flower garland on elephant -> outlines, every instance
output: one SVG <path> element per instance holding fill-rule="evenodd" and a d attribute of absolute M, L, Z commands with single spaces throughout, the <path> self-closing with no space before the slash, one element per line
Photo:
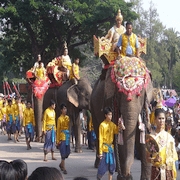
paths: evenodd
<path fill-rule="evenodd" d="M 126 57 L 126 56 L 118 60 L 116 60 L 111 71 L 111 76 L 112 80 L 116 85 L 118 89 L 119 92 L 122 92 L 127 95 L 127 100 L 130 101 L 132 100 L 132 96 L 136 94 L 138 96 L 140 96 L 140 92 L 146 87 L 150 80 L 149 70 L 148 70 L 143 61 L 142 62 L 139 58 L 133 57 Z"/>

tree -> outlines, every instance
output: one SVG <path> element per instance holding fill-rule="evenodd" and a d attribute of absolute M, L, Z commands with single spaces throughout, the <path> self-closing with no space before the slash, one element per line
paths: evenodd
<path fill-rule="evenodd" d="M 4 34 L 3 38 L 1 38 L 1 44 L 8 44 L 8 47 L 5 47 L 3 52 L 4 60 L 12 63 L 11 71 L 17 72 L 20 64 L 26 69 L 30 68 L 40 52 L 45 63 L 49 62 L 51 59 L 60 54 L 65 40 L 68 46 L 72 57 L 73 56 L 73 52 L 80 45 L 88 44 L 92 46 L 92 36 L 95 34 L 99 36 L 104 35 L 110 25 L 114 22 L 114 18 L 120 6 L 125 19 L 132 20 L 137 19 L 137 14 L 130 9 L 133 3 L 127 3 L 123 0 L 108 0 L 104 1 L 94 0 L 51 0 L 53 1 L 45 0 L 30 0 L 26 1 L 20 0 L 1 0 L 1 5 L 0 10 L 2 30 Z"/>

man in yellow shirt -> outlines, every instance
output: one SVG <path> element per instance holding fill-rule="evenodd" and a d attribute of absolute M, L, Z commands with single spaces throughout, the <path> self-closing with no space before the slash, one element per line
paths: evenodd
<path fill-rule="evenodd" d="M 67 108 L 65 104 L 61 104 L 60 108 L 61 110 L 61 114 L 59 118 L 58 117 L 57 126 L 57 145 L 59 146 L 59 150 L 61 155 L 61 163 L 59 165 L 60 169 L 62 170 L 64 174 L 68 174 L 67 173 L 65 166 L 65 159 L 68 158 L 68 157 L 70 153 L 70 135 L 69 131 L 70 125 L 70 121 L 69 116 L 66 115 L 67 111 Z"/>
<path fill-rule="evenodd" d="M 45 80 L 46 76 L 46 70 L 43 65 L 43 62 L 41 61 L 39 61 L 39 66 L 36 68 L 35 73 L 35 77 L 40 80 Z"/>
<path fill-rule="evenodd" d="M 139 45 L 137 36 L 132 32 L 132 24 L 131 22 L 127 22 L 126 25 L 126 32 L 120 36 L 119 40 L 118 41 L 116 49 L 117 49 L 118 54 L 119 58 L 121 56 L 127 56 L 132 57 L 134 56 L 139 57 Z"/>
<path fill-rule="evenodd" d="M 44 161 L 47 161 L 47 159 L 46 157 L 47 155 L 51 150 L 52 160 L 56 160 L 55 156 L 54 158 L 54 154 L 56 139 L 55 141 L 56 137 L 55 136 L 56 126 L 55 117 L 56 119 L 54 108 L 55 110 L 55 103 L 52 99 L 50 102 L 50 106 L 45 110 L 43 117 L 43 125 L 42 130 L 44 135 L 45 135 L 44 152 Z"/>
<path fill-rule="evenodd" d="M 7 126 L 6 128 L 8 136 L 8 140 L 11 140 L 11 133 L 12 135 L 13 133 L 15 137 L 15 130 L 14 130 L 13 126 L 15 126 L 14 115 L 14 109 L 12 104 L 12 100 L 10 99 L 8 99 L 8 104 L 6 108 L 6 112 Z M 16 136 L 15 138 L 14 136 L 14 140 L 16 143 Z"/>
<path fill-rule="evenodd" d="M 22 107 L 20 101 L 21 100 L 17 97 L 15 97 L 15 103 L 13 104 L 14 112 L 15 126 L 13 126 L 14 128 L 14 130 L 13 130 L 15 134 L 14 133 L 15 138 L 15 142 L 18 141 L 19 143 L 19 139 L 18 138 L 21 127 L 22 116 L 20 115 L 22 110 L 21 111 Z"/>
<path fill-rule="evenodd" d="M 110 107 L 107 107 L 104 109 L 105 119 L 100 125 L 99 128 L 99 153 L 100 163 L 98 167 L 97 178 L 97 180 L 100 180 L 106 172 L 107 171 L 109 171 L 109 180 L 112 180 L 112 176 L 115 170 L 115 166 L 114 151 L 113 142 L 114 138 L 114 134 L 118 134 L 119 130 L 118 126 L 111 121 L 112 119 L 112 111 Z"/>
<path fill-rule="evenodd" d="M 29 102 L 27 102 L 27 109 L 26 107 L 23 113 L 23 126 L 25 129 L 25 133 L 27 148 L 27 150 L 31 149 L 30 142 L 33 141 L 34 135 L 34 128 L 35 124 L 34 111 L 31 107 L 31 103 Z"/>

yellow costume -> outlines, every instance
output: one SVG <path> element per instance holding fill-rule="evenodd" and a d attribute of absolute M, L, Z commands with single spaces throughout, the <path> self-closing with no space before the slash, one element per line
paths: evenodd
<path fill-rule="evenodd" d="M 0 111 L 3 107 L 3 100 L 0 100 Z M 0 120 L 2 120 L 2 117 L 3 119 L 2 113 L 0 113 Z"/>
<path fill-rule="evenodd" d="M 53 109 L 49 108 L 47 108 L 44 113 L 43 119 L 43 123 L 42 130 L 43 131 L 51 130 L 54 125 L 54 130 L 56 130 L 55 114 L 55 111 Z"/>
<path fill-rule="evenodd" d="M 172 171 L 173 176 L 173 180 L 175 180 L 177 175 L 176 174 L 175 161 L 178 159 L 177 154 L 175 147 L 175 143 L 174 139 L 169 133 L 164 130 L 163 130 L 157 134 L 152 135 L 156 141 L 159 147 L 159 151 L 158 154 L 161 158 L 162 159 L 161 162 L 155 162 L 153 161 L 151 162 L 153 167 L 160 168 L 160 174 L 162 180 L 166 180 L 166 176 L 167 176 L 166 172 L 164 171 L 164 167 L 166 171 L 167 170 Z M 157 153 L 153 153 L 155 154 L 152 154 L 152 159 L 156 158 Z M 167 177 L 168 180 L 172 179 L 169 177 Z M 152 170 L 152 177 L 154 172 Z M 155 177 L 151 178 L 154 179 L 155 179 Z M 156 179 L 159 180 L 159 178 Z"/>
<path fill-rule="evenodd" d="M 70 122 L 69 116 L 65 115 L 66 116 L 62 115 L 58 118 L 57 125 L 57 136 L 56 140 L 58 144 L 60 141 L 66 140 L 66 136 L 64 132 L 61 131 L 65 130 L 69 130 Z"/>
<path fill-rule="evenodd" d="M 90 116 L 89 125 L 89 131 L 94 131 L 94 128 L 92 120 L 92 116 Z"/>
<path fill-rule="evenodd" d="M 3 107 L 2 106 L 0 115 L 1 119 L 0 120 L 3 120 L 4 117 L 6 117 L 6 107 L 7 106 Z"/>
<path fill-rule="evenodd" d="M 75 76 L 79 77 L 79 65 L 74 63 L 73 64 L 71 68 L 70 75 L 70 79 L 76 78 L 75 77 Z"/>
<path fill-rule="evenodd" d="M 118 134 L 118 126 L 114 124 L 114 123 L 110 121 L 105 120 L 100 124 L 99 129 L 99 154 L 102 155 L 104 151 L 105 152 L 108 152 L 108 146 L 106 145 L 110 145 L 112 147 L 114 146 L 112 145 L 114 138 L 114 134 Z"/>
<path fill-rule="evenodd" d="M 3 100 L 0 100 L 0 110 L 3 106 Z"/>
<path fill-rule="evenodd" d="M 136 53 L 136 48 L 138 48 L 139 44 L 138 46 L 138 41 L 137 36 L 133 33 L 132 32 L 130 36 L 129 36 L 125 33 L 121 35 L 117 44 L 118 47 L 121 47 L 121 55 L 124 56 L 131 55 L 135 55 Z M 130 50 L 127 48 L 130 48 L 132 52 L 132 54 L 128 54 L 130 53 L 126 52 Z"/>
<path fill-rule="evenodd" d="M 46 71 L 44 67 L 40 67 L 36 68 L 35 72 L 35 76 L 39 79 L 44 80 L 45 78 L 45 76 L 46 72 L 44 71 Z"/>
<path fill-rule="evenodd" d="M 18 102 L 18 105 L 16 102 L 14 105 L 13 103 L 14 112 L 14 116 L 20 116 L 21 106 Z"/>
<path fill-rule="evenodd" d="M 69 56 L 70 55 L 62 55 L 62 60 L 61 58 L 62 64 L 62 66 L 66 68 L 70 71 L 71 71 L 71 69 L 72 65 L 71 60 Z"/>
<path fill-rule="evenodd" d="M 8 122 L 10 120 L 9 115 L 12 115 L 13 121 L 14 119 L 14 110 L 13 105 L 9 106 L 11 105 L 7 105 L 6 110 L 6 118 Z"/>
<path fill-rule="evenodd" d="M 34 127 L 35 125 L 34 110 L 31 108 L 26 108 L 23 113 L 23 126 L 25 126 L 29 124 L 29 122 L 30 124 L 31 122 Z"/>
<path fill-rule="evenodd" d="M 154 111 L 152 111 L 150 115 L 150 121 L 151 125 L 155 125 L 155 118 Z"/>

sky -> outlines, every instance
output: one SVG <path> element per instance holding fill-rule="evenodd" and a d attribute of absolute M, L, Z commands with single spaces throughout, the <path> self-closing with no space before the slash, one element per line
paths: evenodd
<path fill-rule="evenodd" d="M 154 5 L 157 10 L 158 15 L 159 13 L 159 18 L 162 23 L 162 24 L 166 26 L 166 28 L 172 28 L 176 31 L 180 32 L 180 20 L 179 22 L 180 14 L 180 0 L 142 0 L 143 5 L 143 9 L 148 10 L 148 9 L 150 5 L 150 1 L 152 1 Z"/>

